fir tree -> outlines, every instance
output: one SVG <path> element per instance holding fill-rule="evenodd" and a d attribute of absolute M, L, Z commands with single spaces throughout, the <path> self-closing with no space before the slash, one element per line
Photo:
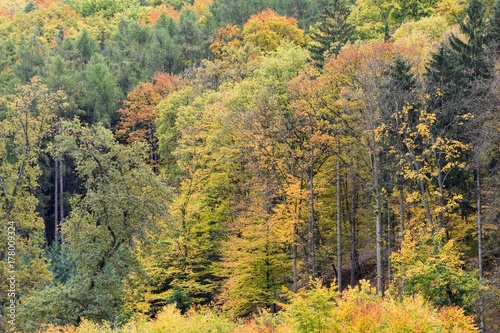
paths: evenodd
<path fill-rule="evenodd" d="M 323 21 L 318 24 L 312 35 L 313 43 L 310 44 L 309 49 L 311 52 L 311 57 L 319 67 L 323 66 L 327 57 L 333 54 L 337 55 L 342 47 L 349 41 L 354 31 L 354 28 L 347 20 L 350 14 L 350 9 L 344 1 L 340 0 L 335 0 L 330 8 L 326 8 L 323 17 Z"/>
<path fill-rule="evenodd" d="M 490 42 L 491 43 L 495 51 L 500 51 L 500 0 L 496 0 L 493 6 L 493 12 L 488 25 L 488 31 L 487 29 L 489 43 Z"/>
<path fill-rule="evenodd" d="M 487 78 L 491 76 L 489 65 L 484 55 L 484 49 L 487 43 L 486 5 L 480 0 L 471 0 L 466 10 L 466 17 L 460 24 L 460 29 L 466 38 L 466 42 L 455 35 L 452 35 L 449 40 L 450 46 L 458 61 L 463 67 L 465 71 L 465 75 L 469 82 L 483 78 Z"/>

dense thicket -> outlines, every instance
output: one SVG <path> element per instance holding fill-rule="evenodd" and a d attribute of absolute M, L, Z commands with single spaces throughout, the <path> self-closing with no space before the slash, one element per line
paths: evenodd
<path fill-rule="evenodd" d="M 0 127 L 1 277 L 4 282 L 16 269 L 16 292 L 6 283 L 0 285 L 0 330 L 43 330 L 49 325 L 80 325 L 80 330 L 133 330 L 133 325 L 152 331 L 184 327 L 190 320 L 199 332 L 213 324 L 224 331 L 343 332 L 376 330 L 474 332 L 472 321 L 485 333 L 498 325 L 498 257 L 500 115 L 499 1 L 362 0 L 354 1 L 294 0 L 224 1 L 140 0 L 26 1 L 0 2 Z M 238 325 L 230 319 L 262 314 L 247 325 Z M 9 323 L 9 303 L 16 303 L 16 319 Z M 212 310 L 192 311 L 206 305 L 225 313 L 219 317 Z M 157 323 L 144 321 L 160 313 Z M 15 240 L 15 253 L 7 245 Z"/>

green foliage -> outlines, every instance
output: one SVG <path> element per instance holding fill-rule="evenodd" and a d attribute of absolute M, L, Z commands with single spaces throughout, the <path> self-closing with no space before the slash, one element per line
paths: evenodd
<path fill-rule="evenodd" d="M 44 46 L 39 39 L 42 34 L 40 26 L 35 26 L 30 34 L 26 36 L 22 36 L 20 42 L 18 43 L 16 51 L 17 61 L 13 68 L 15 74 L 24 84 L 28 83 L 35 75 L 39 75 L 43 71 L 44 63 Z"/>
<path fill-rule="evenodd" d="M 459 306 L 466 309 L 469 313 L 473 311 L 478 294 L 479 286 L 476 272 L 464 269 L 463 255 L 458 251 L 457 246 L 453 240 L 445 242 L 443 231 L 430 238 L 421 237 L 417 240 L 406 234 L 401 250 L 392 256 L 396 272 L 395 276 L 399 284 L 402 295 L 414 295 L 419 293 L 436 306 Z"/>
<path fill-rule="evenodd" d="M 62 324 L 74 324 L 81 316 L 97 321 L 120 321 L 122 316 L 123 280 L 132 270 L 140 270 L 133 256 L 137 243 L 134 241 L 142 239 L 155 227 L 156 219 L 165 212 L 165 202 L 168 195 L 164 187 L 145 162 L 144 147 L 137 145 L 125 147 L 118 144 L 110 131 L 99 125 L 91 128 L 84 127 L 78 122 L 64 121 L 61 125 L 61 133 L 56 139 L 53 149 L 56 156 L 66 155 L 74 160 L 77 174 L 82 184 L 82 194 L 71 198 L 72 210 L 69 218 L 65 220 L 62 231 L 65 242 L 62 249 L 69 252 L 69 259 L 77 265 L 67 282 L 46 288 L 39 294 L 35 294 L 28 303 L 32 310 L 25 315 L 29 317 L 28 322 L 37 321 L 32 318 L 42 318 L 42 322 Z M 73 304 L 61 312 L 60 304 Z"/>
<path fill-rule="evenodd" d="M 452 35 L 449 40 L 451 49 L 455 52 L 458 62 L 466 69 L 464 73 L 469 82 L 482 78 L 489 78 L 491 74 L 490 71 L 490 66 L 484 55 L 484 49 L 488 40 L 487 29 L 486 6 L 482 0 L 470 0 L 465 12 L 466 16 L 460 23 L 460 29 L 467 39 L 466 41 L 461 40 L 458 36 Z"/>
<path fill-rule="evenodd" d="M 402 24 L 407 21 L 415 20 L 416 21 L 424 17 L 430 16 L 433 12 L 433 8 L 437 0 L 412 0 L 408 1 L 404 0 L 358 0 L 357 5 L 353 7 L 351 18 L 351 22 L 356 26 L 357 36 L 362 39 L 388 39 L 391 34 Z"/>
<path fill-rule="evenodd" d="M 393 36 L 396 41 L 404 39 L 425 39 L 430 42 L 441 41 L 446 31 L 448 30 L 449 26 L 445 19 L 439 16 L 434 16 L 430 17 L 424 17 L 417 21 L 412 21 L 403 23 L 399 28 L 395 31 Z"/>
<path fill-rule="evenodd" d="M 97 50 L 97 44 L 94 39 L 90 35 L 87 29 L 84 29 L 78 37 L 75 42 L 75 47 L 78 52 L 79 59 L 82 64 L 87 64 L 90 60 L 92 56 Z"/>
<path fill-rule="evenodd" d="M 7 299 L 9 286 L 4 283 L 0 288 L 1 299 L 0 306 L 0 313 L 5 314 L 8 299 L 13 299 L 16 303 L 17 308 L 21 309 L 26 298 L 32 293 L 42 288 L 50 281 L 51 277 L 46 260 L 43 255 L 43 221 L 37 212 L 38 199 L 34 194 L 38 188 L 41 171 L 38 160 L 44 148 L 44 140 L 50 135 L 57 111 L 65 107 L 65 94 L 61 91 L 53 93 L 35 77 L 31 81 L 29 85 L 18 86 L 15 95 L 2 96 L 0 103 L 0 219 L 4 231 L 1 235 L 0 256 L 2 260 L 0 266 L 0 277 L 7 282 L 9 271 L 16 271 L 16 293 Z M 3 315 L 0 322 L 0 329 L 6 330 L 8 317 Z M 16 244 L 14 250 L 7 248 L 9 241 Z M 6 258 L 11 257 L 10 264 Z"/>
<path fill-rule="evenodd" d="M 94 55 L 85 69 L 85 82 L 84 95 L 79 103 L 86 114 L 84 118 L 88 123 L 94 124 L 101 123 L 107 126 L 113 125 L 117 119 L 116 109 L 121 96 L 116 79 L 104 61 L 104 58 L 99 55 Z"/>
<path fill-rule="evenodd" d="M 312 43 L 310 43 L 309 48 L 311 52 L 311 56 L 318 66 L 322 67 L 324 65 L 325 59 L 332 55 L 337 55 L 342 47 L 350 40 L 354 32 L 354 28 L 347 20 L 350 14 L 350 10 L 347 4 L 341 0 L 335 0 L 331 6 L 326 8 L 322 20 L 312 32 Z"/>
<path fill-rule="evenodd" d="M 49 323 L 66 326 L 68 332 L 314 332 L 471 332 L 475 330 L 456 304 L 472 314 L 479 285 L 473 278 L 477 243 L 473 225 L 477 199 L 482 199 L 485 284 L 494 284 L 498 214 L 498 100 L 500 85 L 497 60 L 499 0 L 360 0 L 356 1 L 296 0 L 128 0 L 0 1 L 0 192 L 2 220 L 17 222 L 19 330 L 34 331 Z M 351 274 L 351 285 L 372 274 L 370 258 L 377 251 L 377 289 L 382 292 L 384 280 L 399 298 L 379 297 L 365 282 L 340 294 L 311 282 L 318 277 L 331 284 L 333 276 Z M 122 147 L 103 126 L 112 127 L 120 114 L 126 115 L 114 135 L 132 141 L 154 131 L 159 141 L 159 164 L 147 165 L 148 148 L 141 143 Z M 234 317 L 263 313 L 255 318 L 233 322 L 218 312 L 199 307 L 213 302 Z M 6 279 L 5 244 L 8 236 L 0 234 L 0 278 Z M 491 288 L 484 298 L 484 316 L 490 316 L 497 288 Z M 481 191 L 473 191 L 475 168 L 483 180 Z M 53 243 L 55 224 L 62 225 L 61 243 Z M 63 215 L 54 223 L 54 207 L 62 201 Z M 310 52 L 303 48 L 309 39 L 301 29 L 312 29 Z M 280 291 L 281 287 L 304 288 L 296 294 Z M 174 78 L 175 83 L 155 84 L 158 78 Z M 5 286 L 0 288 L 0 305 L 5 305 Z M 57 178 L 63 191 L 55 196 Z M 54 169 L 53 158 L 65 165 Z M 151 146 L 154 151 L 157 140 L 148 137 Z M 449 32 L 453 36 L 436 48 Z M 338 211 L 338 230 L 332 223 Z M 403 239 L 405 229 L 412 237 Z"/>
<path fill-rule="evenodd" d="M 331 314 L 333 309 L 336 305 L 334 301 L 338 294 L 335 290 L 335 287 L 331 288 L 328 288 L 322 285 L 320 281 L 316 281 L 316 285 L 309 290 L 305 289 L 299 291 L 296 295 L 290 294 L 292 300 L 289 306 L 287 306 L 287 315 L 289 316 L 289 320 L 292 321 L 297 332 L 323 332 L 333 328 Z"/>
<path fill-rule="evenodd" d="M 49 263 L 49 268 L 52 273 L 56 284 L 63 284 L 70 280 L 75 274 L 76 270 L 76 263 L 70 257 L 70 253 L 68 248 L 57 243 L 55 243 L 46 249 L 46 257 Z"/>
<path fill-rule="evenodd" d="M 100 14 L 107 18 L 111 18 L 117 13 L 123 11 L 127 8 L 133 7 L 135 6 L 139 7 L 139 3 L 135 0 L 72 0 L 68 0 L 67 2 L 69 6 L 79 13 L 84 17 L 91 16 L 96 14 Z"/>

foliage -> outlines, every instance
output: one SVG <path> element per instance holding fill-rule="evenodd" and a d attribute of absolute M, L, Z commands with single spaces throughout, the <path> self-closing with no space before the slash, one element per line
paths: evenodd
<path fill-rule="evenodd" d="M 383 298 L 377 295 L 367 281 L 362 281 L 360 286 L 345 291 L 340 298 L 336 292 L 319 284 L 310 290 L 302 290 L 292 297 L 291 303 L 285 312 L 278 315 L 273 315 L 264 313 L 253 320 L 242 323 L 234 323 L 210 310 L 203 309 L 198 312 L 191 312 L 183 316 L 172 306 L 166 307 L 153 322 L 138 321 L 132 322 L 117 330 L 110 330 L 108 326 L 85 322 L 78 328 L 64 328 L 63 332 L 93 333 L 97 332 L 124 333 L 147 332 L 223 332 L 244 333 L 261 332 L 298 333 L 313 332 L 317 333 L 336 332 L 418 332 L 467 333 L 478 332 L 471 317 L 464 315 L 462 310 L 456 307 L 444 307 L 438 310 L 431 307 L 419 296 L 405 298 L 399 301 L 389 297 Z"/>
<path fill-rule="evenodd" d="M 2 259 L 0 275 L 5 281 L 9 277 L 8 272 L 16 271 L 16 292 L 13 297 L 6 298 L 9 293 L 7 284 L 2 284 L 0 291 L 2 298 L 0 313 L 6 314 L 7 299 L 13 299 L 19 308 L 23 307 L 25 299 L 31 294 L 43 288 L 52 278 L 46 261 L 43 255 L 43 221 L 36 209 L 38 200 L 35 194 L 39 185 L 38 181 L 41 175 L 41 171 L 38 160 L 44 148 L 44 139 L 50 135 L 58 109 L 66 107 L 65 94 L 61 91 L 53 93 L 35 77 L 31 80 L 30 84 L 18 87 L 15 95 L 3 96 L 0 100 L 1 105 L 0 126 L 0 196 L 1 202 L 0 219 L 4 231 L 1 236 L 2 244 L 0 255 Z M 7 330 L 7 316 L 2 316 L 0 328 Z M 6 248 L 9 242 L 15 244 L 14 250 Z M 7 257 L 11 258 L 9 263 Z"/>
<path fill-rule="evenodd" d="M 375 289 L 366 281 L 361 281 L 361 286 L 346 290 L 340 298 L 334 291 L 319 284 L 316 288 L 299 292 L 293 299 L 287 310 L 290 320 L 294 324 L 295 332 L 435 332 L 477 332 L 473 324 L 472 318 L 464 315 L 462 309 L 451 307 L 445 307 L 440 310 L 432 309 L 421 296 L 405 298 L 399 301 L 389 297 L 383 298 L 377 295 Z"/>
<path fill-rule="evenodd" d="M 82 1 L 76 0 L 69 0 L 67 4 L 77 12 L 81 14 L 85 17 L 94 15 L 98 13 L 102 15 L 107 18 L 111 18 L 116 13 L 122 11 L 127 8 L 138 6 L 138 0 L 86 0 Z"/>
<path fill-rule="evenodd" d="M 463 255 L 458 251 L 457 246 L 452 239 L 444 243 L 444 233 L 441 232 L 430 238 L 420 237 L 417 243 L 407 232 L 401 250 L 394 254 L 393 261 L 396 272 L 395 277 L 400 285 L 401 294 L 410 295 L 420 294 L 436 306 L 459 306 L 466 309 L 470 313 L 474 308 L 479 287 L 479 283 L 476 275 L 464 269 Z"/>
<path fill-rule="evenodd" d="M 194 331 L 276 332 L 313 331 L 461 331 L 475 331 L 456 304 L 488 326 L 494 325 L 499 219 L 498 117 L 500 80 L 497 24 L 500 9 L 499 0 L 364 0 L 350 1 L 302 0 L 118 0 L 15 0 L 0 2 L 0 196 L 4 231 L 15 221 L 18 250 L 18 329 L 30 332 L 48 325 L 67 325 L 68 331 Z M 1 279 L 9 268 L 5 250 L 8 233 L 2 233 Z M 356 288 L 361 278 L 376 279 L 377 294 L 364 283 Z M 5 286 L 0 289 L 0 300 L 5 305 Z M 219 310 L 202 308 L 214 302 Z M 316 285 L 318 278 L 332 289 Z"/>
<path fill-rule="evenodd" d="M 311 35 L 312 41 L 309 46 L 312 53 L 312 59 L 320 66 L 324 65 L 325 59 L 332 55 L 337 55 L 342 47 L 350 40 L 354 31 L 354 27 L 347 21 L 350 13 L 350 10 L 345 2 L 336 0 L 333 4 L 331 8 L 326 8 L 325 11 L 323 21 L 319 23 Z"/>
<path fill-rule="evenodd" d="M 288 41 L 293 42 L 298 45 L 304 45 L 304 37 L 303 32 L 297 25 L 295 18 L 288 18 L 278 15 L 270 9 L 267 10 L 253 16 L 243 25 L 242 36 L 244 42 L 250 42 L 261 48 L 262 51 L 275 51 L 276 49 L 282 41 Z"/>
<path fill-rule="evenodd" d="M 66 154 L 74 160 L 77 173 L 82 185 L 82 194 L 72 198 L 72 213 L 63 225 L 64 247 L 69 250 L 69 257 L 76 265 L 76 271 L 67 282 L 61 285 L 50 286 L 30 299 L 28 306 L 33 311 L 26 313 L 28 323 L 33 322 L 33 318 L 41 318 L 43 322 L 62 324 L 74 324 L 82 315 L 97 321 L 104 320 L 119 320 L 121 315 L 122 281 L 129 272 L 138 268 L 134 259 L 135 239 L 143 239 L 149 230 L 154 228 L 156 219 L 164 212 L 167 193 L 163 186 L 144 162 L 144 147 L 138 145 L 127 147 L 117 144 L 110 131 L 98 126 L 90 128 L 84 127 L 78 122 L 65 121 L 61 125 L 61 133 L 57 138 L 54 146 L 55 154 L 61 156 Z M 62 312 L 60 306 L 67 308 Z"/>

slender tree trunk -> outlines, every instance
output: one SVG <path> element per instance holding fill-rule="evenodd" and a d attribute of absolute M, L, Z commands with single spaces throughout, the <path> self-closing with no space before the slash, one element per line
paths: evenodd
<path fill-rule="evenodd" d="M 59 161 L 59 208 L 60 217 L 59 220 L 59 224 L 61 227 L 65 217 L 64 214 L 64 199 L 63 195 L 64 191 L 63 180 L 63 163 L 61 159 Z M 64 237 L 62 233 L 60 233 L 60 240 L 61 244 L 64 241 Z"/>
<path fill-rule="evenodd" d="M 293 292 L 296 293 L 298 289 L 298 283 L 297 264 L 297 245 L 295 241 L 292 247 L 293 255 Z"/>
<path fill-rule="evenodd" d="M 438 228 L 441 229 L 445 227 L 444 222 L 444 211 L 445 207 L 444 196 L 444 189 L 443 178 L 442 169 L 437 158 L 437 157 L 436 153 L 434 153 L 436 161 L 438 173 L 437 178 L 439 194 L 438 201 L 439 206 L 438 217 Z"/>
<path fill-rule="evenodd" d="M 376 209 L 376 268 L 377 292 L 383 294 L 384 289 L 383 284 L 383 275 L 382 252 L 382 227 L 381 204 L 381 196 L 380 191 L 378 163 L 377 151 L 378 150 L 374 149 L 373 158 L 373 174 L 375 191 Z M 373 137 L 373 143 L 375 140 Z"/>
<path fill-rule="evenodd" d="M 482 205 L 481 198 L 481 184 L 480 167 L 477 167 L 477 190 L 476 188 L 477 194 L 477 214 L 478 248 L 478 258 L 479 280 L 480 286 L 482 286 L 483 278 L 483 265 L 482 242 L 482 214 L 481 203 Z M 479 311 L 480 321 L 480 328 L 481 332 L 485 332 L 485 325 L 483 315 L 484 307 L 482 293 L 480 290 L 480 307 Z"/>
<path fill-rule="evenodd" d="M 399 203 L 400 223 L 400 242 L 401 244 L 404 238 L 405 225 L 404 212 L 404 197 L 403 188 L 402 184 L 399 188 Z"/>
<path fill-rule="evenodd" d="M 350 175 L 352 186 L 351 198 L 352 206 L 352 210 L 350 215 L 351 237 L 351 272 L 350 283 L 351 287 L 354 287 L 355 281 L 359 274 L 359 265 L 357 247 L 357 228 L 356 224 L 357 212 L 357 185 L 355 179 L 355 174 L 351 169 Z"/>
<path fill-rule="evenodd" d="M 391 222 L 391 214 L 389 206 L 389 201 L 387 204 L 387 282 L 389 286 L 391 282 L 391 250 L 392 252 L 391 245 L 392 247 L 391 241 L 392 233 Z"/>
<path fill-rule="evenodd" d="M 298 229 L 297 224 L 301 217 L 302 197 L 303 177 L 300 178 L 299 194 L 299 198 L 295 199 L 295 205 L 294 209 L 297 223 L 294 226 L 294 237 L 292 249 L 293 253 L 293 292 L 297 292 L 298 288 L 298 271 L 297 267 L 298 255 L 298 248 L 297 244 L 298 240 Z"/>
<path fill-rule="evenodd" d="M 314 195 L 313 172 L 312 162 L 311 164 L 308 177 L 310 194 L 309 203 L 309 223 L 308 227 L 309 237 L 309 242 L 310 260 L 312 276 L 314 277 L 316 275 L 315 250 L 314 244 L 315 240 L 314 233 Z"/>
<path fill-rule="evenodd" d="M 336 205 L 337 233 L 337 268 L 338 266 L 337 275 L 338 290 L 340 294 L 342 290 L 342 245 L 341 240 L 342 242 L 341 235 L 341 198 L 340 169 L 340 143 L 337 137 L 337 157 L 336 180 Z"/>
<path fill-rule="evenodd" d="M 58 159 L 55 160 L 54 175 L 54 186 L 55 184 L 54 191 L 54 244 L 57 244 L 59 236 L 58 234 L 59 220 L 58 222 L 59 214 L 58 216 L 59 204 L 58 200 L 59 194 L 59 166 Z"/>

